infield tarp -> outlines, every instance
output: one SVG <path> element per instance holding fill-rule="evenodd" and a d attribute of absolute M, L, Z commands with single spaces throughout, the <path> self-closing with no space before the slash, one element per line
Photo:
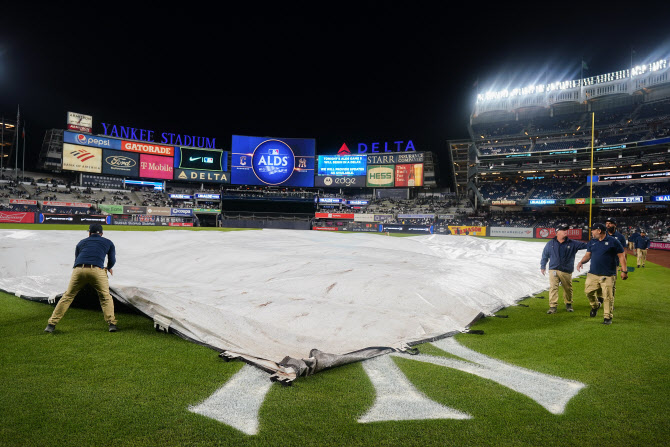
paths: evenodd
<path fill-rule="evenodd" d="M 169 328 L 188 338 L 274 371 L 292 363 L 286 359 L 307 359 L 307 370 L 314 371 L 314 353 L 330 355 L 332 365 L 342 363 L 341 355 L 352 353 L 355 360 L 370 348 L 404 349 L 413 343 L 463 331 L 482 314 L 489 315 L 548 287 L 548 278 L 541 275 L 538 267 L 544 243 L 439 235 L 398 238 L 371 234 L 335 234 L 313 231 L 267 230 L 259 231 L 217 232 L 166 231 L 150 232 L 109 231 L 104 234 L 116 244 L 117 262 L 109 286 L 117 298 L 156 320 L 168 322 Z M 72 269 L 75 244 L 88 233 L 75 231 L 0 230 L 0 289 L 25 297 L 57 297 L 65 291 Z M 123 316 L 118 325 L 123 328 Z"/>

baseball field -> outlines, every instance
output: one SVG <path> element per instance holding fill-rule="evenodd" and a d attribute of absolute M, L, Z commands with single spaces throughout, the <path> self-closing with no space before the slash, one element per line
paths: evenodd
<path fill-rule="evenodd" d="M 550 411 L 526 395 L 480 375 L 417 360 L 420 356 L 402 355 L 390 357 L 392 362 L 415 389 L 428 399 L 468 415 L 465 419 L 417 419 L 358 422 L 375 403 L 379 391 L 362 363 L 349 364 L 296 380 L 291 387 L 272 384 L 259 410 L 257 434 L 252 435 L 188 410 L 211 396 L 246 366 L 240 362 L 223 362 L 213 350 L 155 330 L 150 319 L 134 312 L 117 312 L 120 332 L 108 333 L 99 308 L 72 307 L 53 335 L 42 332 L 54 307 L 0 292 L 0 446 L 159 446 L 261 445 L 265 446 L 346 445 L 437 445 L 650 446 L 668 445 L 670 401 L 670 272 L 667 261 L 650 252 L 648 266 L 635 270 L 627 281 L 618 280 L 613 325 L 602 325 L 602 313 L 591 319 L 582 276 L 574 282 L 574 313 L 567 313 L 561 305 L 557 314 L 547 315 L 547 292 L 522 300 L 519 305 L 501 310 L 496 316 L 481 319 L 470 328 L 480 333 L 457 334 L 458 344 L 497 361 L 584 385 L 559 413 Z M 439 348 L 437 342 L 417 346 L 420 353 L 452 360 L 456 356 Z M 85 226 L 23 226 L 2 224 L 0 228 L 69 229 L 85 234 Z M 111 240 L 115 231 L 137 229 L 105 227 Z M 634 256 L 628 256 L 628 264 L 635 266 Z"/>

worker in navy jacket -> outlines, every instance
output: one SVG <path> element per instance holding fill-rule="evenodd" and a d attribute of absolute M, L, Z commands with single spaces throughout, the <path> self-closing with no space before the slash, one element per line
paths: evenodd
<path fill-rule="evenodd" d="M 574 270 L 574 262 L 577 251 L 586 249 L 587 245 L 586 243 L 569 239 L 567 236 L 568 225 L 559 225 L 556 229 L 556 236 L 546 244 L 543 251 L 540 265 L 542 274 L 545 275 L 547 262 L 549 261 L 549 277 L 550 281 L 549 296 L 549 307 L 548 314 L 552 314 L 556 313 L 559 294 L 559 285 L 561 285 L 564 291 L 564 303 L 568 312 L 573 312 L 572 303 L 572 273 Z"/>

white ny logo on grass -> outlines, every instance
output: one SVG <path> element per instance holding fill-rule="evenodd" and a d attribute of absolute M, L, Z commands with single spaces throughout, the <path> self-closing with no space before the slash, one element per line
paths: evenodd
<path fill-rule="evenodd" d="M 553 414 L 562 414 L 569 401 L 586 385 L 578 382 L 540 373 L 496 360 L 471 350 L 461 345 L 452 337 L 431 343 L 437 347 L 467 361 L 421 354 L 405 358 L 455 369 L 491 380 L 529 397 Z M 471 419 L 470 415 L 431 400 L 413 386 L 387 354 L 363 362 L 363 368 L 376 389 L 375 404 L 357 421 L 361 423 L 388 421 L 432 419 Z M 258 433 L 258 412 L 272 383 L 265 372 L 246 364 L 233 378 L 202 403 L 188 409 L 193 412 L 209 417 L 233 427 L 249 435 Z M 403 354 L 390 354 L 398 357 Z"/>

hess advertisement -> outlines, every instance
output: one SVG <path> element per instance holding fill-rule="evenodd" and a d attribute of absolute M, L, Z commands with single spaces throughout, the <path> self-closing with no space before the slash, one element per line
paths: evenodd
<path fill-rule="evenodd" d="M 394 185 L 395 165 L 379 165 L 377 166 L 372 166 L 368 167 L 367 178 L 367 187 L 393 187 Z"/>
<path fill-rule="evenodd" d="M 101 173 L 102 161 L 102 149 L 98 148 L 80 146 L 67 143 L 63 143 L 63 169 L 75 171 L 97 173 Z"/>
<path fill-rule="evenodd" d="M 309 139 L 256 137 L 232 135 L 232 152 L 231 183 L 236 184 L 259 185 L 276 185 L 314 187 L 315 139 Z"/>
<path fill-rule="evenodd" d="M 173 178 L 173 157 L 167 157 L 143 154 L 140 154 L 139 163 L 139 176 L 142 177 L 159 179 L 172 180 Z"/>
<path fill-rule="evenodd" d="M 423 186 L 423 164 L 417 164 L 398 164 L 395 168 L 395 187 L 402 187 Z"/>

